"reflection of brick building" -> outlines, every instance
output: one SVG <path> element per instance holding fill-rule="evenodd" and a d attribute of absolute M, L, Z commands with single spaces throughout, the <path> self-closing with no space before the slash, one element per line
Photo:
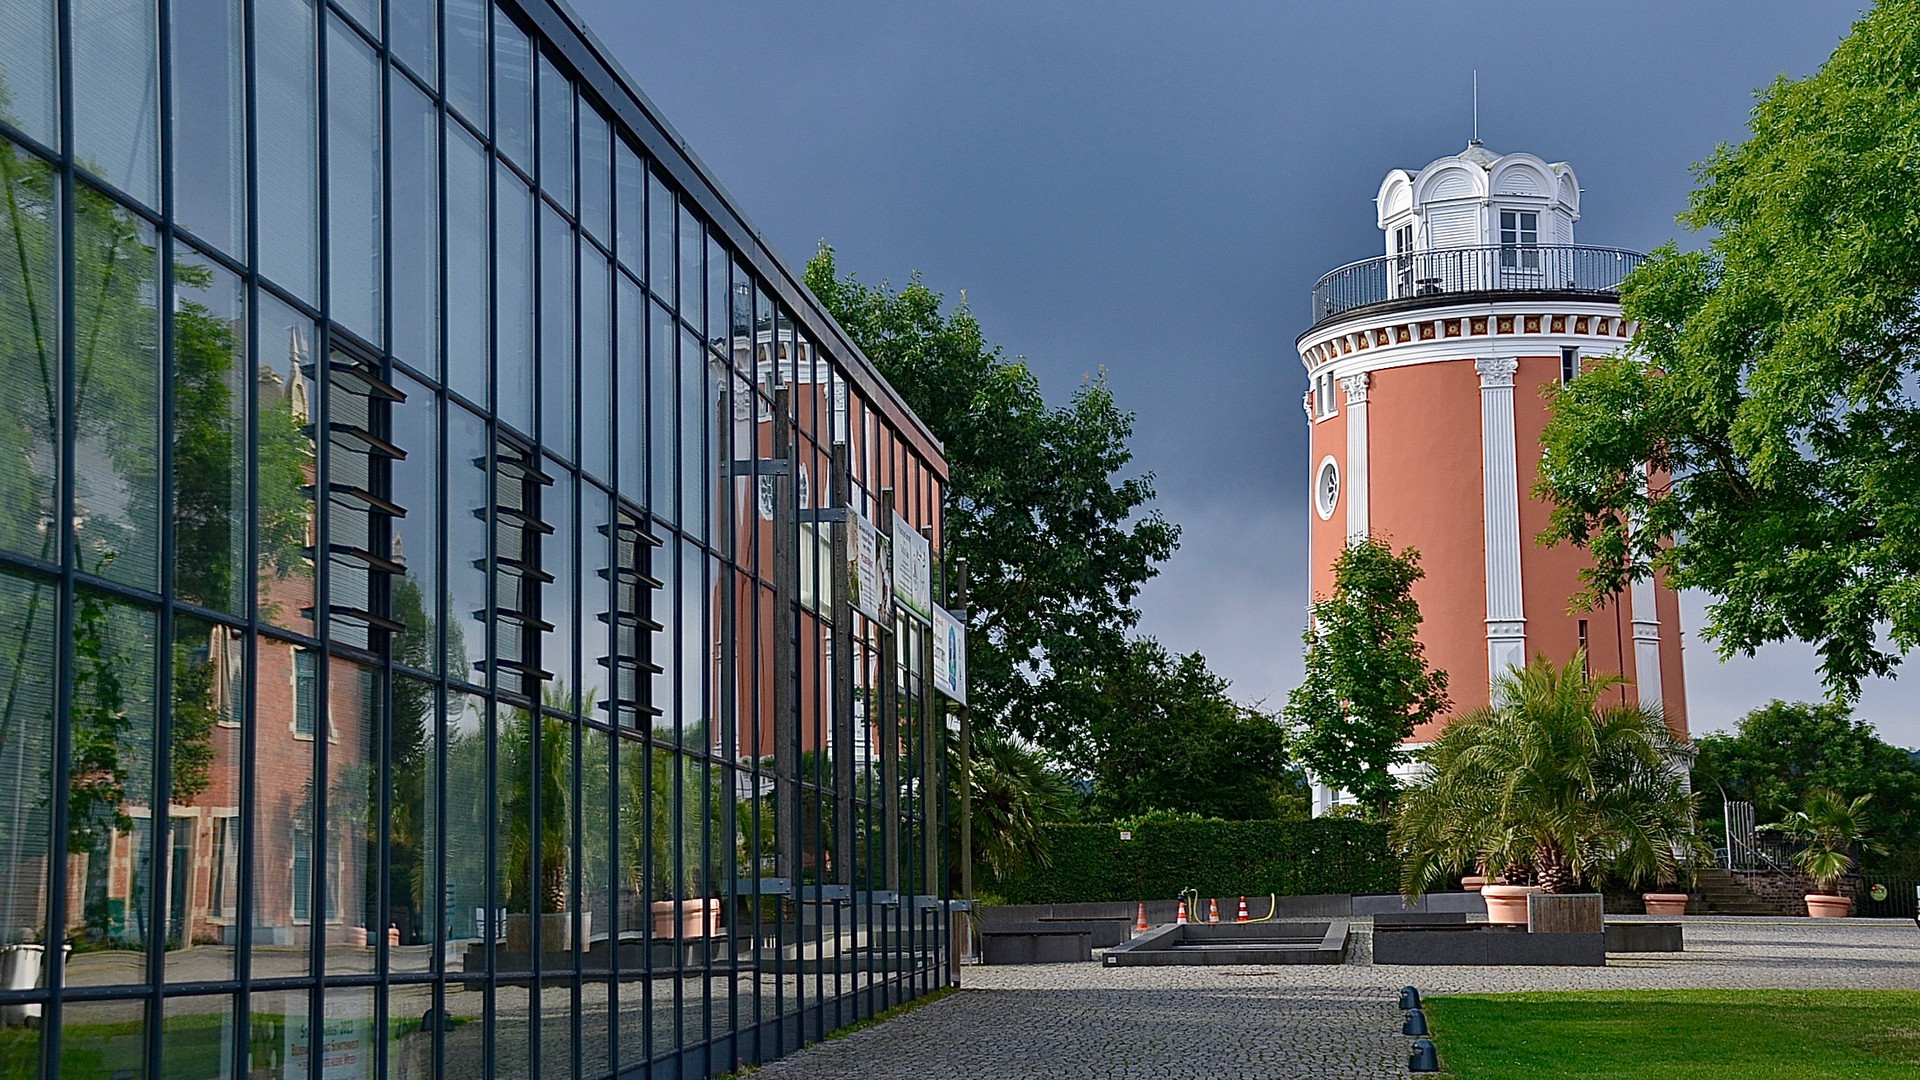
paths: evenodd
<path fill-rule="evenodd" d="M 1492 683 L 1503 671 L 1541 654 L 1561 663 L 1584 647 L 1591 671 L 1623 673 L 1628 698 L 1663 710 L 1671 726 L 1684 733 L 1686 716 L 1676 595 L 1651 580 L 1591 611 L 1568 611 L 1586 555 L 1571 546 L 1540 546 L 1550 507 L 1533 497 L 1550 386 L 1578 376 L 1583 360 L 1625 348 L 1636 328 L 1620 316 L 1617 287 L 1640 255 L 1573 244 L 1581 194 L 1571 166 L 1520 153 L 1497 156 L 1475 142 L 1461 153 L 1387 175 L 1376 203 L 1388 253 L 1328 272 L 1314 290 L 1314 324 L 1296 343 L 1312 384 L 1305 401 L 1311 436 L 1310 588 L 1315 597 L 1332 590 L 1332 562 L 1349 539 L 1372 534 L 1420 551 L 1426 578 L 1416 585 L 1429 663 L 1448 672 L 1455 714 L 1487 705 Z M 1430 741 L 1438 727 L 1416 730 L 1413 743 Z M 1316 789 L 1316 811 L 1337 794 Z"/>

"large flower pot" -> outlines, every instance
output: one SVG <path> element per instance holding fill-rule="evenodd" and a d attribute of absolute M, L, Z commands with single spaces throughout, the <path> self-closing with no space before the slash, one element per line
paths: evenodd
<path fill-rule="evenodd" d="M 1816 918 L 1844 918 L 1851 914 L 1853 903 L 1852 899 L 1844 896 L 1817 894 L 1806 894 L 1805 900 L 1809 916 Z"/>
<path fill-rule="evenodd" d="M 1681 916 L 1685 914 L 1689 900 L 1688 893 L 1648 893 L 1643 895 L 1645 913 L 1650 916 Z"/>
<path fill-rule="evenodd" d="M 1489 880 L 1483 875 L 1467 875 L 1462 878 L 1461 887 L 1463 891 L 1472 892 L 1481 892 Z"/>
<path fill-rule="evenodd" d="M 678 936 L 686 938 L 717 936 L 719 932 L 720 900 L 716 899 L 694 899 L 654 901 L 651 906 L 653 934 L 656 939 L 676 937 L 676 908 L 678 911 Z"/>
<path fill-rule="evenodd" d="M 1489 884 L 1480 889 L 1488 912 L 1489 922 L 1494 924 L 1526 926 L 1528 922 L 1528 897 L 1542 891 L 1539 886 L 1524 886 Z"/>

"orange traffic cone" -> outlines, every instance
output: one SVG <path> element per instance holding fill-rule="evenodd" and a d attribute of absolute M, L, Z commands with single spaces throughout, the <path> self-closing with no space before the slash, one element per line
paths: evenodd
<path fill-rule="evenodd" d="M 1210 899 L 1209 903 L 1208 924 L 1218 924 L 1220 921 L 1217 899 Z"/>
<path fill-rule="evenodd" d="M 1140 903 L 1138 909 L 1138 916 L 1133 930 L 1136 935 L 1149 932 L 1151 926 L 1148 922 L 1144 903 Z"/>
<path fill-rule="evenodd" d="M 1176 914 L 1176 925 L 1188 925 L 1189 921 L 1187 907 L 1183 897 L 1179 902 Z"/>
<path fill-rule="evenodd" d="M 1242 923 L 1250 922 L 1250 917 L 1246 898 L 1244 895 L 1239 898 L 1237 918 L 1236 921 Z"/>

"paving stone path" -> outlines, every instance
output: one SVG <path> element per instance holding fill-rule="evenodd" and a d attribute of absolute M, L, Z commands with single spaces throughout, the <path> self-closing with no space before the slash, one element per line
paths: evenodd
<path fill-rule="evenodd" d="M 1094 964 L 965 969 L 962 992 L 885 1023 L 800 1052 L 754 1073 L 754 1080 L 792 1080 L 849 1077 L 877 1080 L 1350 1080 L 1403 1077 L 1408 1039 L 1399 1034 L 1398 987 L 1412 981 L 1426 993 L 1580 989 L 1685 988 L 1920 988 L 1920 931 L 1910 922 L 1688 918 L 1685 954 L 1614 956 L 1605 968 L 1497 968 L 1370 966 L 1367 938 L 1346 966 L 1107 968 Z"/>

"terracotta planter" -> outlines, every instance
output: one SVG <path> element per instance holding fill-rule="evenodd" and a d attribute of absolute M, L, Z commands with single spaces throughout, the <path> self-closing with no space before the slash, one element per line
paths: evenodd
<path fill-rule="evenodd" d="M 1681 916 L 1685 914 L 1689 900 L 1688 893 L 1648 893 L 1642 895 L 1646 914 L 1652 916 Z"/>
<path fill-rule="evenodd" d="M 1816 918 L 1843 918 L 1850 915 L 1853 905 L 1851 898 L 1842 896 L 1819 894 L 1806 894 L 1805 899 L 1809 916 Z"/>
<path fill-rule="evenodd" d="M 1463 891 L 1480 893 L 1489 880 L 1483 875 L 1469 875 L 1462 878 L 1461 887 Z"/>
<path fill-rule="evenodd" d="M 1494 924 L 1526 926 L 1528 922 L 1528 897 L 1542 891 L 1539 886 L 1523 886 L 1487 884 L 1480 890 L 1487 907 L 1489 922 Z"/>
<path fill-rule="evenodd" d="M 694 938 L 717 936 L 719 932 L 720 900 L 716 899 L 686 899 L 678 901 L 656 901 L 651 904 L 653 934 L 656 939 L 673 937 Z M 679 913 L 677 935 L 675 917 L 676 909 Z"/>

